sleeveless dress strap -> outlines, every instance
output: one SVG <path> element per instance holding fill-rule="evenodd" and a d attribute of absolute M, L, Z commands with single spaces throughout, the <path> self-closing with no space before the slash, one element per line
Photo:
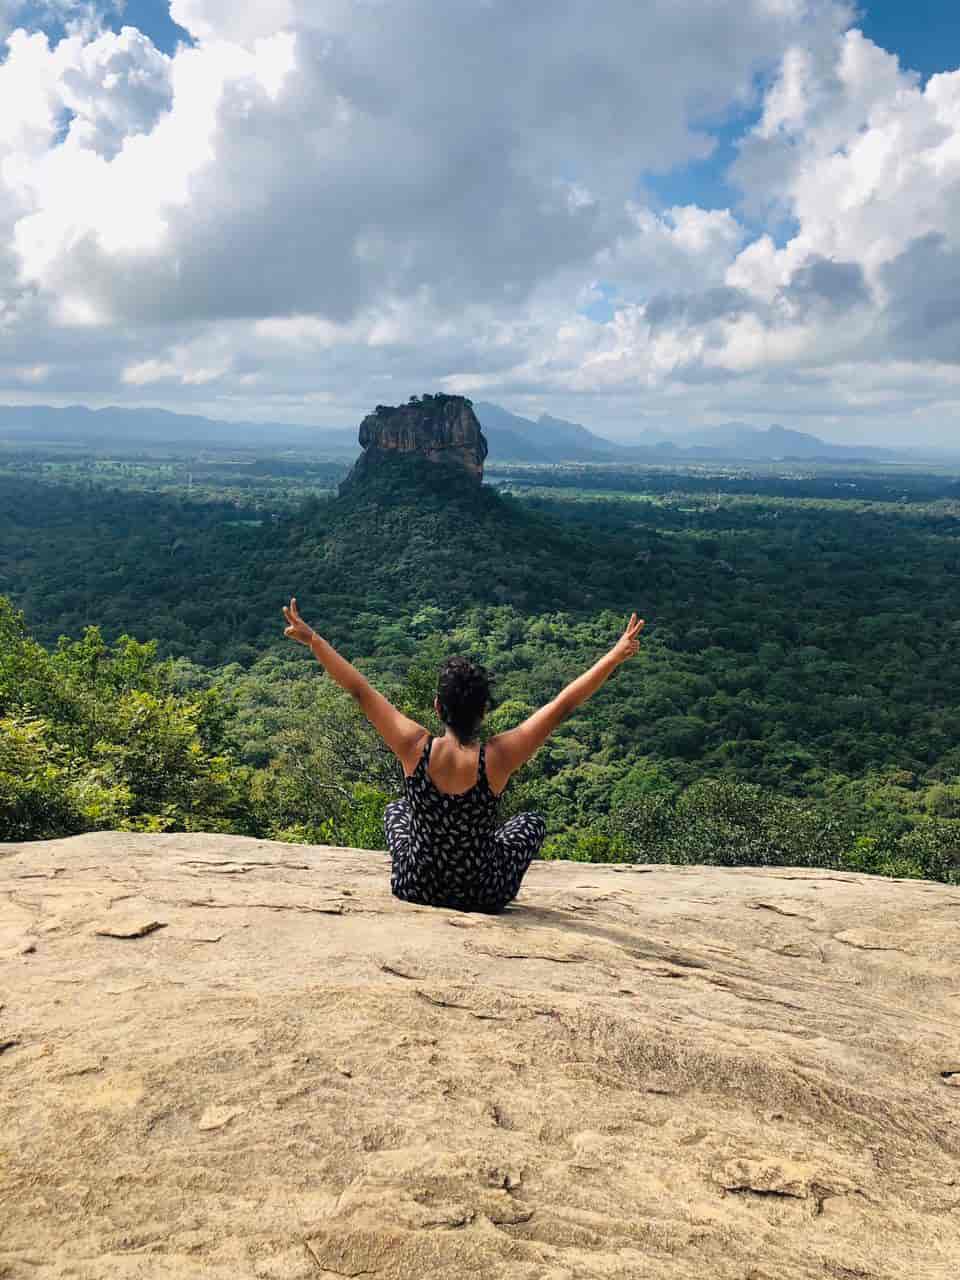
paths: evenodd
<path fill-rule="evenodd" d="M 487 782 L 485 760 L 485 745 L 481 745 L 479 753 L 478 776 L 478 782 Z"/>

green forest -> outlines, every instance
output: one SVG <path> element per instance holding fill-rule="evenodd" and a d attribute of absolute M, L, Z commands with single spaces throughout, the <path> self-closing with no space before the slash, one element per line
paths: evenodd
<path fill-rule="evenodd" d="M 400 769 L 355 708 L 307 653 L 283 638 L 281 607 L 294 593 L 307 620 L 399 705 L 431 728 L 437 666 L 450 653 L 466 653 L 495 672 L 495 700 L 488 735 L 517 723 L 610 648 L 634 608 L 648 620 L 639 655 L 555 733 L 504 794 L 504 813 L 534 807 L 548 820 L 543 856 L 605 861 L 831 866 L 908 877 L 960 880 L 960 490 L 955 476 L 883 471 L 700 469 L 686 473 L 639 467 L 499 467 L 480 489 L 426 463 L 400 462 L 337 497 L 343 463 L 263 457 L 175 470 L 161 459 L 71 459 L 67 466 L 20 454 L 0 461 L 0 841 L 37 839 L 94 829 L 219 831 L 383 849 L 382 807 L 400 791 Z"/>

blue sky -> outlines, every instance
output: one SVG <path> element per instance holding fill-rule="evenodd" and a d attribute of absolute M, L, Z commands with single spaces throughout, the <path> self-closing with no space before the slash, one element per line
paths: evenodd
<path fill-rule="evenodd" d="M 127 0 L 122 13 L 111 18 L 110 25 L 117 30 L 122 23 L 135 26 L 148 35 L 159 48 L 167 53 L 172 53 L 179 41 L 191 42 L 189 33 L 170 19 L 170 6 L 168 0 Z"/>
<path fill-rule="evenodd" d="M 169 0 L 114 0 L 114 3 L 98 5 L 105 26 L 117 31 L 124 25 L 134 26 L 150 37 L 154 44 L 165 53 L 172 54 L 179 42 L 193 43 L 190 34 L 171 20 Z M 64 19 L 69 19 L 71 9 L 75 12 L 81 8 L 80 4 L 70 5 L 68 0 L 65 4 L 52 6 L 29 3 L 23 4 L 17 12 L 17 21 L 28 28 L 45 31 L 52 40 L 60 39 L 64 31 Z M 62 17 L 56 9 L 63 10 Z"/>
<path fill-rule="evenodd" d="M 954 70 L 960 63 L 960 4 L 955 0 L 876 0 L 861 7 L 862 16 L 860 23 L 864 33 L 882 47 L 898 54 L 904 66 L 919 72 L 925 77 L 938 72 Z"/>

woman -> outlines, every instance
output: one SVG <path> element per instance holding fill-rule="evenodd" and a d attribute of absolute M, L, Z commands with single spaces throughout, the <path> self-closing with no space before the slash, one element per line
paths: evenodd
<path fill-rule="evenodd" d="M 300 617 L 295 598 L 282 610 L 288 624 L 284 635 L 309 647 L 331 677 L 352 696 L 404 768 L 404 797 L 386 806 L 385 833 L 392 860 L 391 890 L 396 896 L 411 903 L 497 913 L 518 894 L 521 882 L 546 833 L 541 816 L 522 812 L 496 827 L 498 802 L 512 774 L 531 758 L 555 728 L 598 689 L 619 664 L 637 653 L 643 622 L 633 613 L 622 636 L 604 657 L 520 725 L 479 744 L 479 730 L 490 701 L 489 680 L 485 670 L 462 657 L 449 658 L 441 667 L 434 707 L 447 732 L 435 740 L 425 728 L 401 713 Z"/>

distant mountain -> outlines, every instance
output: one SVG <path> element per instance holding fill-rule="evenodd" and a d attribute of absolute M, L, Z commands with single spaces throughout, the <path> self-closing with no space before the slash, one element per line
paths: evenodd
<path fill-rule="evenodd" d="M 608 457 L 615 457 L 622 453 L 622 446 L 593 433 L 584 426 L 542 413 L 535 424 L 542 430 L 548 432 L 556 447 L 584 452 L 594 457 L 602 454 Z"/>
<path fill-rule="evenodd" d="M 623 448 L 577 424 L 543 414 L 536 421 L 512 413 L 495 404 L 487 402 L 474 402 L 473 407 L 489 444 L 491 461 L 541 462 L 552 463 L 563 461 L 611 461 L 625 456 Z"/>
<path fill-rule="evenodd" d="M 887 448 L 869 445 L 836 445 L 811 434 L 776 425 L 758 428 L 735 422 L 687 431 L 662 428 L 645 431 L 635 442 L 615 442 L 596 434 L 583 425 L 544 414 L 535 420 L 514 414 L 493 402 L 474 402 L 473 408 L 488 441 L 490 462 L 550 463 L 569 462 L 614 462 L 668 465 L 701 461 L 736 462 L 780 461 L 957 463 L 960 455 L 956 450 Z M 206 445 L 252 450 L 298 449 L 350 460 L 360 453 L 357 427 L 334 429 L 288 424 L 224 421 L 154 409 L 137 409 L 0 405 L 0 439 L 68 443 L 93 447 L 202 447 Z"/>
<path fill-rule="evenodd" d="M 904 456 L 904 451 L 873 446 L 846 446 L 829 443 L 814 435 L 775 425 L 765 428 L 756 428 L 740 423 L 729 423 L 717 427 L 704 429 L 675 436 L 670 443 L 680 452 L 708 457 L 728 457 L 739 460 L 778 460 L 782 459 L 835 460 L 867 459 L 872 460 L 895 460 Z"/>
<path fill-rule="evenodd" d="M 248 449 L 265 448 L 300 448 L 353 456 L 359 451 L 356 428 L 340 430 L 272 423 L 228 422 L 162 410 L 112 407 L 94 410 L 79 405 L 60 408 L 45 406 L 0 406 L 0 438 L 104 446 L 120 444 L 127 446 L 213 445 Z"/>
<path fill-rule="evenodd" d="M 738 462 L 791 460 L 824 461 L 896 461 L 918 456 L 905 451 L 872 446 L 845 446 L 830 444 L 817 436 L 776 425 L 760 429 L 736 422 L 692 431 L 647 430 L 636 442 L 615 442 L 595 434 L 582 425 L 543 414 L 536 421 L 513 414 L 494 403 L 478 402 L 473 405 L 490 445 L 491 461 L 556 463 L 564 461 L 589 462 L 660 463 L 702 461 Z"/>
<path fill-rule="evenodd" d="M 317 450 L 354 459 L 360 451 L 357 428 L 330 429 L 286 424 L 220 421 L 198 416 L 153 409 L 112 407 L 94 410 L 79 405 L 62 408 L 46 406 L 0 406 L 0 439 L 66 443 L 95 447 L 143 447 L 212 446 L 247 449 L 282 448 Z M 542 462 L 611 460 L 625 455 L 625 451 L 582 426 L 544 415 L 537 421 L 515 415 L 495 404 L 474 404 L 494 461 Z"/>

